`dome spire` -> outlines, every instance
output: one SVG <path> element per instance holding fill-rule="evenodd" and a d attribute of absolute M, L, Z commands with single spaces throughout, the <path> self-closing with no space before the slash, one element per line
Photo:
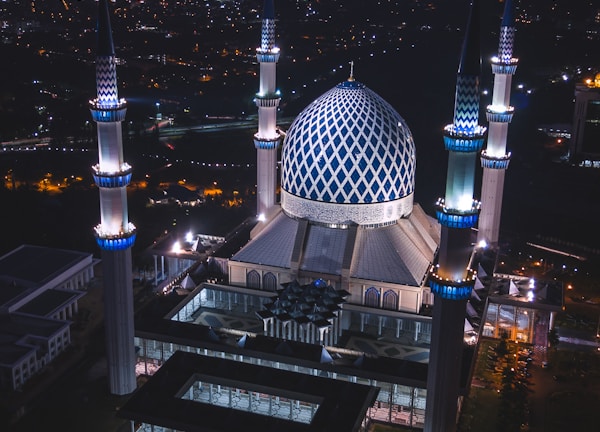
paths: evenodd
<path fill-rule="evenodd" d="M 350 61 L 350 74 L 348 80 L 348 81 L 352 82 L 355 81 L 354 74 L 354 61 Z"/>

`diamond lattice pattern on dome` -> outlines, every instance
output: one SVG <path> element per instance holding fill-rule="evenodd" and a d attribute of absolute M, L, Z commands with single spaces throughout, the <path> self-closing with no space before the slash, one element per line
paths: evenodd
<path fill-rule="evenodd" d="M 299 115 L 289 129 L 283 151 L 282 187 L 289 193 L 307 199 L 332 203 L 359 204 L 392 201 L 409 195 L 414 192 L 415 148 L 411 132 L 402 117 L 376 93 L 356 81 L 348 81 L 338 85 L 318 98 Z"/>

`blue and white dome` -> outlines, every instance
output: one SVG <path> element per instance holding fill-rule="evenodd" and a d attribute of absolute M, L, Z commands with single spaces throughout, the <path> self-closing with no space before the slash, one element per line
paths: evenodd
<path fill-rule="evenodd" d="M 282 207 L 290 215 L 328 224 L 343 224 L 353 222 L 362 225 L 380 225 L 392 223 L 412 212 L 416 159 L 416 151 L 412 135 L 405 121 L 385 100 L 362 84 L 351 79 L 336 86 L 321 96 L 303 110 L 291 125 L 284 142 L 282 160 Z"/>

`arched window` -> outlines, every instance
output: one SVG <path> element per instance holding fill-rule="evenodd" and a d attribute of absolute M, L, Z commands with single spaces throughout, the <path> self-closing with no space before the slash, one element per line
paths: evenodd
<path fill-rule="evenodd" d="M 260 277 L 259 273 L 255 270 L 251 271 L 247 273 L 246 281 L 246 285 L 248 288 L 259 289 L 260 287 Z"/>
<path fill-rule="evenodd" d="M 379 301 L 380 293 L 378 289 L 374 287 L 369 287 L 365 292 L 365 296 L 364 303 L 366 306 L 375 307 L 379 307 Z"/>
<path fill-rule="evenodd" d="M 276 278 L 274 274 L 270 272 L 269 272 L 263 275 L 263 289 L 267 291 L 275 292 L 277 287 L 277 282 Z"/>
<path fill-rule="evenodd" d="M 389 290 L 384 293 L 383 298 L 383 307 L 384 309 L 393 310 L 398 310 L 398 295 L 395 291 L 391 290 Z"/>

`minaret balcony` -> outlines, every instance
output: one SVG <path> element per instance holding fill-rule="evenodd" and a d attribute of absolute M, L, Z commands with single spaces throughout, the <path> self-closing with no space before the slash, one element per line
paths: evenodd
<path fill-rule="evenodd" d="M 114 251 L 124 250 L 129 248 L 134 244 L 136 236 L 136 228 L 132 223 L 128 223 L 126 229 L 116 233 L 110 232 L 106 232 L 103 228 L 101 224 L 96 226 L 94 229 L 94 233 L 97 243 L 101 249 L 105 250 Z"/>
<path fill-rule="evenodd" d="M 492 72 L 495 74 L 514 75 L 516 71 L 518 63 L 518 58 L 502 59 L 495 57 L 491 58 Z"/>
<path fill-rule="evenodd" d="M 476 200 L 472 200 L 471 207 L 465 210 L 459 209 L 451 209 L 446 207 L 444 199 L 439 198 L 436 204 L 436 216 L 440 224 L 449 228 L 468 229 L 475 227 L 477 225 L 481 203 Z"/>
<path fill-rule="evenodd" d="M 487 129 L 481 126 L 477 126 L 470 130 L 463 130 L 456 127 L 456 126 L 452 124 L 446 126 L 444 129 L 444 142 L 446 150 L 457 152 L 476 152 L 480 151 L 483 145 L 485 134 Z"/>
<path fill-rule="evenodd" d="M 488 122 L 503 123 L 507 123 L 511 122 L 514 112 L 514 107 L 510 106 L 501 106 L 489 105 L 486 109 L 486 117 Z"/>
<path fill-rule="evenodd" d="M 507 169 L 511 158 L 511 153 L 506 154 L 501 156 L 493 156 L 487 154 L 486 150 L 481 151 L 481 164 L 482 168 L 493 169 L 500 169 L 504 170 Z"/>
<path fill-rule="evenodd" d="M 94 121 L 99 122 L 119 122 L 124 120 L 127 108 L 125 99 L 121 99 L 115 103 L 108 103 L 102 102 L 98 99 L 89 100 L 91 114 Z"/>
<path fill-rule="evenodd" d="M 265 137 L 261 137 L 257 134 L 254 135 L 254 144 L 257 149 L 277 149 L 281 141 L 281 136 L 278 131 L 276 137 L 271 137 L 267 138 Z"/>
<path fill-rule="evenodd" d="M 130 184 L 132 176 L 132 167 L 125 163 L 121 166 L 121 170 L 116 172 L 102 172 L 98 164 L 92 167 L 94 181 L 98 187 L 109 188 L 114 188 L 125 187 Z"/>
<path fill-rule="evenodd" d="M 257 48 L 256 51 L 256 55 L 258 63 L 274 63 L 278 62 L 280 54 L 280 49 L 275 47 L 271 49 L 267 49 Z"/>
<path fill-rule="evenodd" d="M 277 107 L 279 104 L 281 99 L 279 91 L 268 94 L 256 94 L 254 101 L 257 107 L 260 108 L 262 107 L 269 108 Z"/>
<path fill-rule="evenodd" d="M 475 284 L 476 276 L 476 272 L 471 269 L 467 269 L 467 274 L 465 278 L 460 280 L 455 280 L 447 278 L 443 278 L 439 273 L 439 267 L 432 267 L 429 276 L 429 285 L 434 295 L 440 297 L 451 300 L 465 300 L 469 299 Z"/>

